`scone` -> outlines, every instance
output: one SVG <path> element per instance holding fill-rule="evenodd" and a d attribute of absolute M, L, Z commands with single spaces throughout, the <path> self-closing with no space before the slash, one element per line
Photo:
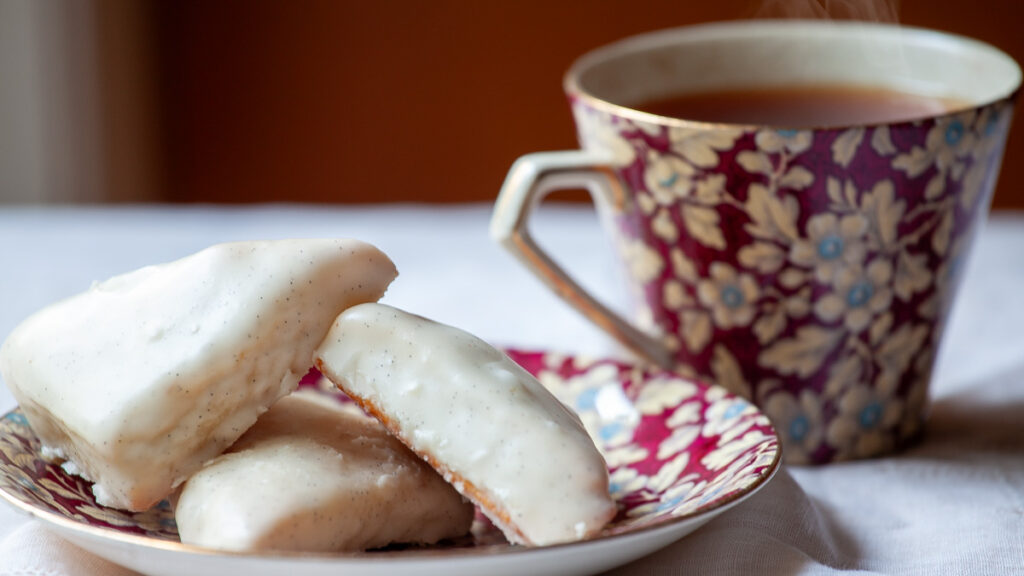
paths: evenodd
<path fill-rule="evenodd" d="M 315 393 L 298 392 L 279 401 L 223 455 L 213 460 L 184 483 L 175 512 L 182 543 L 244 552 L 277 551 L 329 552 L 366 550 L 397 543 L 431 544 L 468 533 L 475 509 L 432 469 L 387 432 L 380 424 L 350 404 L 348 411 L 331 399 L 318 398 Z"/>
<path fill-rule="evenodd" d="M 338 317 L 321 346 L 315 352 L 315 363 L 322 373 L 355 400 L 476 504 L 516 544 L 545 545 L 582 539 L 597 533 L 617 512 L 609 493 L 607 466 L 577 417 L 534 378 L 497 349 L 468 333 L 384 305 L 364 304 L 348 309 Z"/>
<path fill-rule="evenodd" d="M 65 469 L 94 482 L 93 491 L 99 504 L 136 511 L 147 509 L 168 495 L 172 489 L 239 438 L 272 403 L 293 390 L 310 365 L 312 351 L 325 335 L 333 318 L 350 305 L 378 300 L 397 273 L 391 261 L 373 246 L 354 240 L 322 239 L 232 243 L 217 245 L 175 262 L 143 268 L 94 285 L 86 292 L 49 306 L 28 318 L 13 331 L 0 350 L 0 372 L 44 446 L 44 457 L 64 462 Z"/>

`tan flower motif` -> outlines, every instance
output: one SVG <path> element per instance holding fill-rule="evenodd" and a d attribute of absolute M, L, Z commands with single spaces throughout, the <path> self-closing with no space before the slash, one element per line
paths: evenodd
<path fill-rule="evenodd" d="M 974 130 L 977 135 L 978 140 L 971 152 L 974 159 L 991 158 L 998 148 L 1003 145 L 1011 116 L 1006 110 L 1006 106 L 1000 107 L 992 106 L 985 108 L 979 112 L 975 119 Z"/>
<path fill-rule="evenodd" d="M 636 410 L 641 414 L 648 415 L 655 415 L 660 414 L 664 411 L 673 408 L 694 397 L 699 391 L 696 385 L 690 382 L 667 376 L 663 377 L 659 376 L 650 379 L 640 392 L 634 402 Z"/>
<path fill-rule="evenodd" d="M 737 460 L 740 456 L 746 455 L 751 449 L 764 444 L 769 437 L 758 429 L 751 429 L 740 436 L 719 444 L 719 446 L 707 454 L 701 459 L 701 463 L 710 470 L 721 470 L 729 466 L 736 466 L 738 461 L 742 466 L 747 463 L 745 459 Z M 736 474 L 729 474 L 732 479 L 736 479 Z"/>
<path fill-rule="evenodd" d="M 756 410 L 753 405 L 745 399 L 735 396 L 723 396 L 712 401 L 705 410 L 705 423 L 702 431 L 705 436 L 722 436 L 721 442 L 725 443 L 739 435 L 744 433 L 756 423 L 750 416 L 756 415 Z"/>
<path fill-rule="evenodd" d="M 761 344 L 766 345 L 774 341 L 787 327 L 791 318 L 802 318 L 809 314 L 812 289 L 809 285 L 802 288 L 790 296 L 775 300 L 767 300 L 760 305 L 759 317 L 755 322 L 752 329 Z"/>
<path fill-rule="evenodd" d="M 925 142 L 925 148 L 929 155 L 933 157 L 936 167 L 941 171 L 952 170 L 954 177 L 958 178 L 962 170 L 962 163 L 971 153 L 977 138 L 971 129 L 975 114 L 972 110 L 958 115 L 939 119 L 927 135 Z"/>
<path fill-rule="evenodd" d="M 679 230 L 672 218 L 668 209 L 664 208 L 658 210 L 650 222 L 651 230 L 655 236 L 669 244 L 674 244 L 679 236 Z"/>
<path fill-rule="evenodd" d="M 904 301 L 908 301 L 914 294 L 922 291 L 933 285 L 932 273 L 928 266 L 926 253 L 914 254 L 907 251 L 901 251 L 897 258 L 894 282 L 894 290 L 897 297 Z"/>
<path fill-rule="evenodd" d="M 656 493 L 664 492 L 679 480 L 689 463 L 690 457 L 690 452 L 681 452 L 671 460 L 662 464 L 655 474 L 649 477 L 646 487 L 649 491 Z"/>
<path fill-rule="evenodd" d="M 670 435 L 663 440 L 659 445 L 656 457 L 661 460 L 665 460 L 687 450 L 700 435 L 701 431 L 700 426 L 685 426 L 673 429 Z"/>
<path fill-rule="evenodd" d="M 771 395 L 764 404 L 765 413 L 769 416 L 781 438 L 786 451 L 787 461 L 798 464 L 808 462 L 812 453 L 820 446 L 824 436 L 821 404 L 816 394 L 807 388 L 800 392 L 798 397 L 783 391 Z"/>
<path fill-rule="evenodd" d="M 870 190 L 865 190 L 862 196 L 859 211 L 869 222 L 869 236 L 872 244 L 876 243 L 884 248 L 896 247 L 898 240 L 898 229 L 907 209 L 907 204 L 905 199 L 898 198 L 892 180 L 886 179 L 875 183 Z M 848 181 L 846 186 L 855 194 L 852 182 Z"/>
<path fill-rule="evenodd" d="M 752 389 L 744 374 L 739 362 L 726 346 L 719 344 L 715 344 L 710 361 L 711 373 L 716 383 L 726 389 L 748 400 L 752 397 Z"/>
<path fill-rule="evenodd" d="M 609 490 L 612 495 L 630 494 L 638 491 L 644 488 L 647 482 L 647 477 L 638 473 L 635 469 L 628 467 L 619 467 L 610 474 L 609 483 Z"/>
<path fill-rule="evenodd" d="M 742 130 L 731 128 L 720 128 L 711 130 L 704 128 L 676 127 L 669 128 L 668 133 L 671 149 L 694 166 L 702 168 L 710 168 L 715 166 L 719 163 L 718 151 L 730 150 L 742 134 Z"/>
<path fill-rule="evenodd" d="M 654 280 L 661 274 L 665 266 L 665 262 L 658 251 L 640 239 L 622 238 L 619 247 L 623 261 L 627 264 L 631 276 L 640 284 L 645 284 Z"/>
<path fill-rule="evenodd" d="M 841 268 L 863 264 L 866 253 L 866 246 L 863 240 L 869 224 L 866 218 L 859 214 L 850 214 L 840 218 L 834 214 L 821 214 L 809 218 L 807 225 L 807 237 L 791 244 L 789 258 L 795 264 L 808 268 L 813 268 L 816 279 L 822 283 L 830 283 Z"/>
<path fill-rule="evenodd" d="M 697 353 L 704 349 L 710 341 L 712 334 L 712 321 L 709 314 L 701 310 L 694 309 L 692 310 L 683 310 L 678 314 L 679 329 L 686 347 L 692 352 Z"/>
<path fill-rule="evenodd" d="M 670 428 L 682 427 L 689 424 L 695 424 L 701 421 L 702 416 L 701 405 L 696 402 L 686 402 L 679 406 L 666 421 L 666 425 Z"/>
<path fill-rule="evenodd" d="M 674 311 L 678 311 L 685 306 L 694 304 L 691 298 L 684 287 L 683 283 L 676 279 L 671 278 L 666 281 L 662 287 L 662 301 L 667 309 Z"/>
<path fill-rule="evenodd" d="M 892 430 L 900 421 L 903 410 L 903 401 L 882 391 L 866 385 L 857 385 L 850 388 L 838 401 L 838 412 L 829 425 L 826 434 L 827 442 L 837 450 L 837 460 L 869 456 L 883 452 L 890 448 L 893 442 Z"/>
<path fill-rule="evenodd" d="M 772 442 L 764 441 L 769 438 L 758 430 L 752 430 L 737 441 L 719 445 L 716 449 L 704 456 L 701 461 L 708 469 L 719 471 L 701 491 L 697 504 L 702 505 L 722 495 L 746 488 L 756 481 L 756 477 L 745 470 L 769 466 L 775 456 Z"/>
<path fill-rule="evenodd" d="M 811 131 L 788 129 L 769 129 L 759 131 L 755 137 L 755 142 L 758 148 L 764 152 L 771 153 L 778 153 L 784 150 L 791 155 L 799 154 L 810 148 L 813 139 Z"/>
<path fill-rule="evenodd" d="M 707 485 L 707 480 L 701 480 L 696 474 L 691 474 L 676 483 L 665 492 L 659 505 L 660 510 L 669 510 L 673 516 L 679 516 L 691 512 L 699 506 L 701 501 L 698 497 Z"/>
<path fill-rule="evenodd" d="M 623 130 L 627 129 L 640 131 L 650 136 L 656 137 L 661 134 L 663 126 L 658 123 L 639 120 L 628 120 L 621 118 L 618 119 L 623 123 Z"/>
<path fill-rule="evenodd" d="M 628 441 L 624 442 L 620 446 L 611 448 L 605 445 L 601 444 L 599 439 L 595 439 L 595 442 L 602 453 L 609 468 L 617 468 L 632 465 L 645 460 L 651 456 L 648 449 Z"/>
<path fill-rule="evenodd" d="M 34 475 L 30 473 L 36 464 L 34 461 L 27 465 L 14 461 L 10 466 L 0 459 L 0 472 L 5 478 L 11 488 L 26 496 L 30 494 L 33 499 L 45 505 L 53 505 L 53 495 L 39 485 Z M 0 448 L 5 448 L 13 453 L 18 449 L 13 444 L 0 443 Z"/>
<path fill-rule="evenodd" d="M 673 515 L 678 515 L 697 508 L 700 504 L 699 496 L 707 484 L 707 480 L 701 480 L 698 474 L 690 473 L 679 477 L 669 486 L 662 491 L 651 491 L 649 486 L 656 485 L 655 478 L 637 473 L 634 480 L 632 474 L 622 473 L 622 478 L 630 478 L 629 487 L 636 487 L 641 480 L 643 484 L 631 491 L 621 490 L 615 481 L 615 473 L 611 479 L 611 493 L 616 494 L 640 494 L 652 500 L 638 506 L 630 507 L 626 513 L 629 516 L 660 514 L 669 513 Z"/>
<path fill-rule="evenodd" d="M 738 272 L 728 264 L 716 262 L 711 264 L 709 271 L 710 278 L 700 280 L 697 287 L 697 293 L 700 303 L 710 310 L 715 324 L 724 329 L 749 325 L 756 312 L 755 304 L 760 294 L 759 286 L 751 275 Z"/>
<path fill-rule="evenodd" d="M 693 178 L 696 171 L 691 165 L 679 158 L 671 155 L 659 155 L 653 152 L 644 171 L 644 181 L 647 190 L 660 205 L 669 205 L 691 194 L 694 185 Z"/>
<path fill-rule="evenodd" d="M 915 324 L 905 323 L 886 337 L 877 348 L 875 361 L 881 369 L 876 385 L 885 393 L 891 393 L 896 387 L 899 380 L 911 365 L 912 362 L 924 345 L 929 335 L 928 327 L 924 324 Z"/>
<path fill-rule="evenodd" d="M 585 149 L 605 150 L 611 153 L 612 162 L 613 166 L 627 166 L 633 163 L 636 157 L 635 149 L 629 141 L 621 135 L 620 127 L 614 124 L 614 120 L 610 114 L 590 108 L 580 103 L 575 103 L 573 111 L 575 117 L 580 142 Z"/>
<path fill-rule="evenodd" d="M 91 519 L 101 521 L 115 526 L 130 527 L 158 527 L 173 520 L 173 513 L 169 507 L 155 507 L 143 512 L 131 514 L 118 510 L 85 504 L 78 507 L 78 511 Z"/>
<path fill-rule="evenodd" d="M 865 359 L 847 348 L 831 364 L 828 371 L 828 377 L 822 390 L 822 399 L 829 400 L 837 397 L 852 386 L 862 383 L 865 370 Z"/>
<path fill-rule="evenodd" d="M 977 138 L 970 152 L 972 160 L 971 166 L 967 170 L 962 183 L 962 191 L 959 196 L 961 208 L 968 210 L 973 210 L 980 195 L 990 194 L 998 171 L 999 148 L 1004 144 L 1007 128 L 1008 114 L 1003 114 L 998 107 L 986 107 L 977 116 L 973 128 Z"/>
<path fill-rule="evenodd" d="M 991 192 L 995 177 L 997 173 L 992 164 L 983 160 L 974 160 L 971 166 L 967 170 L 962 183 L 962 190 L 959 196 L 960 207 L 965 210 L 973 210 L 976 202 L 982 194 Z"/>
<path fill-rule="evenodd" d="M 978 137 L 972 129 L 976 113 L 972 110 L 963 113 L 938 119 L 925 138 L 924 147 L 916 146 L 906 153 L 898 155 L 893 159 L 892 166 L 907 173 L 912 178 L 916 178 L 933 166 L 937 172 L 926 185 L 925 194 L 927 199 L 935 199 L 945 192 L 947 176 L 959 181 L 963 176 L 967 160 L 971 158 Z"/>
<path fill-rule="evenodd" d="M 842 319 L 847 329 L 858 334 L 867 327 L 875 316 L 885 311 L 891 303 L 893 294 L 890 284 L 893 273 L 892 264 L 886 260 L 874 260 L 865 268 L 858 266 L 850 266 L 842 269 L 835 275 L 832 292 L 823 297 L 815 303 L 814 309 L 817 316 L 828 323 Z"/>

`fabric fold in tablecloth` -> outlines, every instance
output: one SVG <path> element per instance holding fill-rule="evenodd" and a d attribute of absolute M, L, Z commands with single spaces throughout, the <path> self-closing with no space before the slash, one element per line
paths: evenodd
<path fill-rule="evenodd" d="M 97 557 L 67 542 L 43 527 L 39 522 L 34 521 L 21 526 L 0 543 L 0 576 L 135 576 L 135 572 L 122 568 Z"/>
<path fill-rule="evenodd" d="M 726 512 L 689 536 L 650 556 L 608 573 L 617 576 L 635 575 L 651 576 L 775 574 L 829 574 L 848 571 L 856 573 L 857 555 L 849 540 L 826 512 L 821 511 L 795 481 L 787 468 L 783 468 L 767 486 L 741 505 Z"/>

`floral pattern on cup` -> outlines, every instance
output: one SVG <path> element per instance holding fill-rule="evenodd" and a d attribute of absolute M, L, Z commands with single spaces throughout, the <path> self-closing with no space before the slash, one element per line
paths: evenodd
<path fill-rule="evenodd" d="M 777 425 L 789 463 L 818 463 L 877 455 L 900 447 L 919 433 L 935 353 L 974 233 L 988 208 L 1012 114 L 1011 101 L 915 122 L 842 129 L 794 130 L 738 127 L 625 117 L 574 99 L 572 105 L 583 148 L 616 150 L 612 168 L 630 194 L 624 202 L 607 207 L 633 294 L 637 321 L 675 353 L 679 373 L 716 382 L 760 405 Z"/>
<path fill-rule="evenodd" d="M 662 371 L 614 361 L 589 359 L 544 352 L 508 350 L 510 357 L 536 376 L 565 403 L 576 410 L 608 462 L 611 480 L 610 487 L 620 512 L 598 537 L 623 534 L 695 517 L 726 505 L 764 485 L 779 467 L 780 443 L 767 417 L 746 400 L 724 390 Z M 41 444 L 19 409 L 0 417 L 0 495 L 26 510 L 101 533 L 144 538 L 141 542 L 165 547 L 179 543 L 172 507 L 166 501 L 147 511 L 135 513 L 100 506 L 95 502 L 90 483 L 41 458 Z M 508 546 L 500 532 L 478 512 L 471 536 L 435 546 L 450 549 Z M 351 402 L 313 369 L 300 383 L 300 387 Z"/>

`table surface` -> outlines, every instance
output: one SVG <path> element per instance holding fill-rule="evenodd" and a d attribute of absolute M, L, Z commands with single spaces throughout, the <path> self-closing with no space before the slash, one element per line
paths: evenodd
<path fill-rule="evenodd" d="M 932 388 L 933 412 L 922 444 L 890 458 L 812 468 L 785 468 L 766 490 L 670 549 L 621 570 L 622 574 L 685 573 L 675 567 L 683 553 L 696 561 L 694 573 L 728 573 L 727 568 L 773 574 L 854 572 L 924 574 L 952 571 L 962 573 L 1024 573 L 1024 333 L 1018 328 L 1024 324 L 1024 214 L 1000 213 L 992 217 L 979 236 L 940 356 Z M 0 210 L 0 338 L 30 313 L 54 301 L 86 289 L 92 282 L 141 266 L 175 259 L 221 241 L 294 237 L 356 237 L 376 244 L 396 261 L 401 274 L 382 301 L 467 330 L 495 344 L 602 355 L 624 355 L 610 339 L 561 302 L 487 237 L 488 205 L 329 207 L 275 205 L 252 207 L 7 207 Z M 609 302 L 621 299 L 608 245 L 591 210 L 584 206 L 545 206 L 535 220 L 535 235 L 585 284 Z M 0 504 L 0 540 L 29 519 Z M 8 390 L 0 385 L 0 414 L 16 405 Z M 742 538 L 749 553 L 736 553 L 735 538 Z"/>

